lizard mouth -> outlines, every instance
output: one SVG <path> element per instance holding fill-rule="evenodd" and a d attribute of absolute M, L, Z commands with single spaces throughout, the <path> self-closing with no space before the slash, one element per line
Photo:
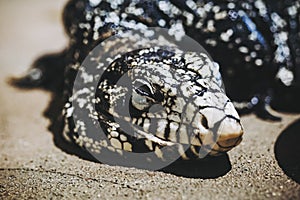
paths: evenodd
<path fill-rule="evenodd" d="M 200 145 L 190 144 L 192 146 L 197 146 L 204 150 L 209 152 L 208 154 L 212 156 L 217 156 L 221 155 L 230 150 L 241 143 L 243 133 L 242 128 L 240 133 L 237 133 L 235 138 L 229 137 L 231 138 L 226 137 L 222 137 L 217 141 L 213 144 L 204 144 Z M 143 131 L 139 130 L 138 132 L 140 135 L 154 143 L 156 143 L 163 147 L 172 146 L 177 146 L 186 145 L 188 144 L 183 144 L 179 142 L 165 140 L 152 134 L 147 133 Z M 200 152 L 195 152 L 196 155 Z M 229 135 L 232 136 L 232 135 L 233 134 Z"/>
<path fill-rule="evenodd" d="M 223 140 L 218 141 L 217 143 L 219 147 L 223 149 L 227 149 L 229 150 L 234 147 L 240 144 L 242 140 L 242 136 L 239 137 L 235 138 L 234 138 Z"/>

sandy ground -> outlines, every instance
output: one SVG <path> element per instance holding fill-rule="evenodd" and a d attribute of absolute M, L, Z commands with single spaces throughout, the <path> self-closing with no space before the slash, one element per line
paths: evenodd
<path fill-rule="evenodd" d="M 281 122 L 272 123 L 260 120 L 252 115 L 244 116 L 242 120 L 245 130 L 244 140 L 239 146 L 231 151 L 227 155 L 214 160 L 196 161 L 180 163 L 164 172 L 153 172 L 145 170 L 115 166 L 110 166 L 89 161 L 70 154 L 55 145 L 53 135 L 48 129 L 49 120 L 42 116 L 51 98 L 49 93 L 39 90 L 21 90 L 10 87 L 6 82 L 9 76 L 22 74 L 36 57 L 44 53 L 60 51 L 67 43 L 60 20 L 61 10 L 65 2 L 64 0 L 47 1 L 33 0 L 21 1 L 17 0 L 1 1 L 0 3 L 0 92 L 0 199 L 110 199 L 300 199 L 299 172 L 295 174 L 300 168 L 295 168 L 291 173 L 284 167 L 288 162 L 299 161 L 299 148 L 295 150 L 299 136 L 294 139 L 295 146 L 287 139 L 288 143 L 282 143 L 280 139 L 285 132 L 281 132 L 298 119 L 300 115 L 276 113 L 284 118 Z M 300 131 L 299 126 L 292 130 Z M 288 154 L 291 150 L 295 153 Z"/>

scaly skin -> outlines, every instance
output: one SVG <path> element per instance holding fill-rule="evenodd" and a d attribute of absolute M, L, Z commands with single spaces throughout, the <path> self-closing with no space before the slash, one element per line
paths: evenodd
<path fill-rule="evenodd" d="M 202 54 L 182 51 L 168 42 L 154 44 L 156 49 L 152 55 L 135 51 L 138 47 L 136 38 L 120 43 L 127 48 L 120 52 L 123 56 L 117 61 L 112 57 L 112 63 L 105 63 L 104 68 L 114 65 L 110 73 L 102 71 L 87 72 L 79 67 L 92 49 L 106 39 L 121 32 L 124 28 L 140 30 L 151 27 L 169 28 L 169 35 L 180 41 L 185 34 L 197 41 L 205 48 L 214 60 L 219 63 L 227 94 L 232 100 L 237 101 L 239 110 L 249 112 L 255 112 L 260 118 L 275 120 L 280 119 L 267 112 L 266 107 L 270 103 L 280 108 L 293 110 L 297 107 L 295 103 L 300 99 L 299 95 L 291 92 L 299 90 L 299 64 L 300 60 L 299 17 L 300 1 L 279 1 L 275 3 L 267 0 L 229 1 L 205 0 L 201 1 L 183 0 L 148 1 L 144 0 L 126 1 L 70 0 L 66 6 L 63 17 L 66 32 L 70 38 L 70 45 L 59 57 L 57 67 L 65 73 L 52 73 L 54 69 L 49 61 L 45 61 L 43 65 L 36 66 L 20 84 L 45 86 L 52 80 L 64 80 L 64 85 L 66 105 L 64 111 L 65 115 L 65 136 L 70 140 L 95 152 L 99 152 L 102 147 L 130 151 L 154 151 L 158 157 L 163 157 L 156 147 L 184 144 L 192 145 L 184 152 L 181 147 L 176 148 L 185 159 L 199 156 L 199 147 L 207 146 L 212 149 L 211 155 L 227 151 L 239 143 L 243 131 L 236 112 L 220 84 L 219 72 L 213 68 L 214 64 L 199 64 L 198 60 L 204 61 L 208 58 Z M 106 78 L 101 79 L 96 91 L 90 88 L 98 83 L 91 81 L 90 85 L 81 79 L 85 86 L 77 91 L 87 91 L 82 98 L 95 102 L 99 98 L 101 103 L 96 103 L 96 115 L 90 118 L 100 122 L 105 135 L 110 136 L 106 142 L 95 139 L 93 134 L 78 131 L 79 127 L 85 127 L 80 120 L 73 122 L 73 107 L 79 107 L 91 113 L 87 103 L 81 101 L 73 101 L 72 89 L 78 71 L 96 79 L 96 73 L 106 74 Z M 143 70 L 143 74 L 133 74 L 143 79 L 136 81 L 144 87 L 132 89 L 117 85 L 108 78 L 117 79 L 136 67 L 125 60 L 131 57 L 142 66 L 147 64 L 147 69 Z M 114 108 L 126 99 L 126 93 L 132 94 L 129 111 L 131 116 L 123 116 Z M 114 118 L 119 118 L 130 125 L 137 124 L 141 130 L 131 129 L 132 133 L 123 133 Z M 151 105 L 161 105 L 163 112 L 159 116 L 149 114 Z M 103 52 L 98 52 L 95 60 L 89 61 L 96 66 L 100 65 Z M 164 63 L 166 59 L 175 60 L 174 55 L 183 59 L 168 66 Z M 157 125 L 149 129 L 146 122 L 150 118 Z M 176 131 L 183 124 L 189 124 L 191 129 Z M 167 68 L 172 71 L 172 75 L 166 77 Z M 178 113 L 180 120 L 175 120 L 174 113 Z M 187 119 L 182 121 L 182 116 L 194 116 Z M 184 72 L 177 72 L 179 64 Z M 134 83 L 137 79 L 130 77 L 130 82 Z M 190 65 L 198 69 L 191 72 Z M 167 56 L 161 56 L 158 52 L 164 52 Z M 138 101 L 149 102 L 140 105 Z M 210 74 L 209 79 L 202 74 Z M 164 48 L 172 47 L 170 52 Z M 208 140 L 202 139 L 209 134 Z M 172 87 L 166 80 L 172 81 Z M 204 81 L 199 87 L 198 81 Z M 168 91 L 177 91 L 171 95 Z M 188 87 L 182 86 L 190 82 Z M 115 73 L 115 68 L 121 69 Z M 185 81 L 184 74 L 188 77 Z M 284 101 L 289 102 L 285 106 Z"/>

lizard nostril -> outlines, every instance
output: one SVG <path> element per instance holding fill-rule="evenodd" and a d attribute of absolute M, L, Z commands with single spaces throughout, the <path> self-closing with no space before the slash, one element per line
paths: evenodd
<path fill-rule="evenodd" d="M 209 129 L 208 124 L 208 123 L 207 119 L 204 115 L 201 120 L 201 124 L 205 127 L 203 128 Z"/>

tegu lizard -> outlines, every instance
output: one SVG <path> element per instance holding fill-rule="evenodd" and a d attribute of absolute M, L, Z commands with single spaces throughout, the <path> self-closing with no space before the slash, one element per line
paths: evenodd
<path fill-rule="evenodd" d="M 253 111 L 260 117 L 273 120 L 279 120 L 265 109 L 267 105 L 288 100 L 288 107 L 297 108 L 294 104 L 299 98 L 298 94 L 291 95 L 290 91 L 295 91 L 299 88 L 297 84 L 300 49 L 299 42 L 299 1 L 280 1 L 276 3 L 265 0 L 222 1 L 212 0 L 156 0 L 152 1 L 144 0 L 70 0 L 64 9 L 63 20 L 66 32 L 70 40 L 70 44 L 63 52 L 44 56 L 37 60 L 26 76 L 15 81 L 16 84 L 26 86 L 41 86 L 59 91 L 64 90 L 65 105 L 63 112 L 65 126 L 64 133 L 66 138 L 93 152 L 100 153 L 104 147 L 112 152 L 152 152 L 163 160 L 166 152 L 162 153 L 160 148 L 176 146 L 172 151 L 178 153 L 184 158 L 192 158 L 199 157 L 199 152 L 207 150 L 213 155 L 228 151 L 240 142 L 243 132 L 238 114 L 226 94 L 235 101 L 239 110 Z M 186 35 L 204 47 L 205 51 L 183 49 L 175 42 L 183 42 Z M 152 27 L 164 28 L 168 31 L 161 39 Z M 96 123 L 101 135 L 87 129 Z M 282 101 L 282 95 L 274 96 L 288 88 L 287 97 Z M 143 37 L 133 34 L 133 30 L 142 33 Z M 81 117 L 91 120 L 88 124 Z M 117 36 L 112 42 L 107 39 Z M 226 92 L 223 87 L 222 77 L 225 84 Z M 129 31 L 132 35 L 126 37 Z M 97 49 L 100 44 L 101 50 Z"/>

